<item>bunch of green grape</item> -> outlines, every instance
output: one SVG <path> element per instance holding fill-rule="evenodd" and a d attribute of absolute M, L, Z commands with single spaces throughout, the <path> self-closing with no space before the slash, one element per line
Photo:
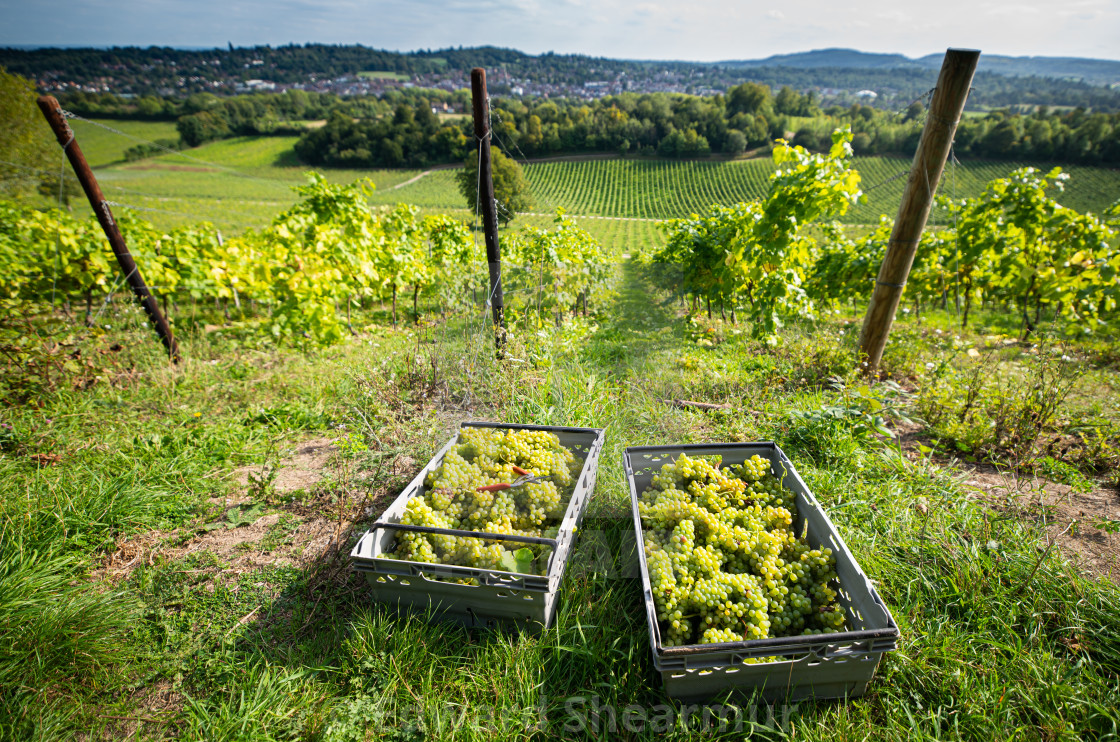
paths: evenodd
<path fill-rule="evenodd" d="M 567 504 L 567 498 L 582 462 L 549 431 L 468 427 L 462 429 L 457 443 L 425 478 L 425 492 L 408 499 L 401 524 L 534 537 L 555 537 Z M 399 531 L 388 556 L 397 559 L 541 574 L 547 562 L 548 547 L 460 536 Z M 516 481 L 524 472 L 544 480 L 495 491 L 480 488 Z"/>
<path fill-rule="evenodd" d="M 734 468 L 683 455 L 662 468 L 639 498 L 639 513 L 643 524 L 645 553 L 653 596 L 665 646 L 730 642 L 804 634 L 830 633 L 844 630 L 844 613 L 837 601 L 835 560 L 830 549 L 811 549 L 804 534 L 796 535 L 793 526 L 797 519 L 796 497 L 771 470 L 768 460 L 756 455 Z"/>

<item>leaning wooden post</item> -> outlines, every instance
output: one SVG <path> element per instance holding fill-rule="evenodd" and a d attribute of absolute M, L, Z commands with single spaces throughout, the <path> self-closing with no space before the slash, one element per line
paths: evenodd
<path fill-rule="evenodd" d="M 868 374 L 878 367 L 933 201 L 933 197 L 942 174 L 981 52 L 974 50 L 949 49 L 946 53 L 927 116 L 926 122 L 905 189 L 885 257 L 880 269 L 862 328 L 860 346 Z"/>
<path fill-rule="evenodd" d="M 59 143 L 63 148 L 116 257 L 122 272 L 167 350 L 172 361 L 177 363 L 180 359 L 178 347 L 168 323 L 158 306 L 155 298 L 148 289 L 113 217 L 108 202 L 104 199 L 98 183 L 82 153 L 56 99 L 52 96 L 40 96 L 37 102 Z"/>
<path fill-rule="evenodd" d="M 506 342 L 503 292 L 501 282 L 501 258 L 498 234 L 497 210 L 492 177 L 489 117 L 489 106 L 487 94 L 485 69 L 475 68 L 471 71 L 474 130 L 478 145 L 478 168 L 479 172 L 478 205 L 482 213 L 489 274 L 490 295 L 489 300 L 492 307 L 496 345 L 500 357 Z"/>

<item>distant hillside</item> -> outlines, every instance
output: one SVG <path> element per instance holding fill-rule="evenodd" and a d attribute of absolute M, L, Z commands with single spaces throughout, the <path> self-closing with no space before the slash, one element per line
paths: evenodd
<path fill-rule="evenodd" d="M 806 52 L 773 56 L 757 60 L 733 60 L 715 63 L 722 67 L 743 69 L 773 67 L 800 69 L 939 70 L 944 54 L 931 54 L 913 60 L 900 54 L 882 54 L 862 52 L 857 50 L 833 48 Z M 1031 76 L 1053 79 L 1078 80 L 1095 85 L 1109 85 L 1120 83 L 1120 61 L 1065 57 L 1016 57 L 981 54 L 978 72 L 1020 77 Z"/>
<path fill-rule="evenodd" d="M 801 69 L 838 68 L 847 69 L 927 69 L 926 65 L 899 54 L 880 54 L 863 52 L 851 49 L 832 48 L 791 54 L 775 55 L 760 60 L 733 60 L 714 63 L 720 66 L 738 68 L 781 67 Z"/>
<path fill-rule="evenodd" d="M 227 95 L 249 92 L 299 90 L 348 96 L 380 96 L 396 88 L 426 88 L 451 92 L 469 88 L 469 69 L 477 65 L 488 69 L 491 93 L 511 96 L 592 99 L 624 93 L 677 93 L 713 96 L 745 82 L 764 84 L 776 91 L 786 86 L 803 93 L 813 93 L 823 106 L 865 104 L 888 110 L 902 110 L 934 85 L 942 54 L 911 59 L 899 54 L 874 54 L 848 49 L 829 49 L 750 60 L 705 63 L 681 61 L 620 60 L 565 54 L 530 55 L 513 49 L 485 47 L 395 52 L 354 45 L 295 44 L 283 46 L 232 47 L 201 50 L 163 47 L 65 48 L 0 48 L 0 67 L 35 80 L 43 92 L 186 98 L 196 93 Z M 1028 111 L 1039 105 L 1109 112 L 1120 110 L 1120 61 L 1034 57 L 982 56 L 968 105 L 972 111 L 1011 108 Z"/>

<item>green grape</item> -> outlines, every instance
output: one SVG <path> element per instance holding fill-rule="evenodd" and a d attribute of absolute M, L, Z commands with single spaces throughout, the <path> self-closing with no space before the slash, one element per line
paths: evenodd
<path fill-rule="evenodd" d="M 699 644 L 707 644 L 733 642 L 741 641 L 743 636 L 730 629 L 722 628 L 710 628 L 705 630 L 700 640 Z"/>
<path fill-rule="evenodd" d="M 645 533 L 645 552 L 653 598 L 665 646 L 747 640 L 776 636 L 843 631 L 845 614 L 837 602 L 835 560 L 830 549 L 814 549 L 792 529 L 798 517 L 795 493 L 785 488 L 767 460 L 756 455 L 739 465 L 721 468 L 707 460 L 680 455 L 652 477 L 649 485 L 639 496 L 638 509 Z"/>
<path fill-rule="evenodd" d="M 540 537 L 555 534 L 565 511 L 568 494 L 582 463 L 571 450 L 561 445 L 558 436 L 548 431 L 468 427 L 461 430 L 457 443 L 425 478 L 426 492 L 409 500 L 401 520 L 404 524 L 480 531 L 510 535 Z M 470 537 L 400 532 L 390 550 L 394 557 L 408 560 L 452 564 L 488 569 L 506 569 L 502 562 L 503 548 L 508 550 L 512 542 L 485 541 Z M 514 481 L 521 476 L 518 468 L 546 478 L 542 481 L 496 492 L 478 491 L 479 487 Z"/>

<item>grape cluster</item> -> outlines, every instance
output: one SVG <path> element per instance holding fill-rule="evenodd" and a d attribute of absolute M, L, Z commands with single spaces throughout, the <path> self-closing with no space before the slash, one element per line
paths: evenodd
<path fill-rule="evenodd" d="M 536 537 L 554 537 L 568 498 L 561 496 L 569 491 L 582 462 L 549 431 L 468 427 L 461 430 L 457 444 L 448 451 L 441 462 L 425 479 L 425 492 L 407 500 L 401 524 Z M 545 547 L 459 536 L 400 531 L 387 556 L 413 561 L 541 573 L 548 558 L 527 562 L 526 547 L 536 557 L 549 555 Z M 546 479 L 512 488 L 495 491 L 478 490 L 486 486 L 512 482 L 522 476 L 518 469 Z"/>
<path fill-rule="evenodd" d="M 830 549 L 811 549 L 804 535 L 798 536 L 792 528 L 797 515 L 796 497 L 771 470 L 770 462 L 756 455 L 734 468 L 683 455 L 662 467 L 639 498 L 639 510 L 645 534 L 644 548 L 655 603 L 665 646 L 728 642 L 802 634 L 829 633 L 844 630 L 844 612 L 837 602 L 835 560 Z"/>

